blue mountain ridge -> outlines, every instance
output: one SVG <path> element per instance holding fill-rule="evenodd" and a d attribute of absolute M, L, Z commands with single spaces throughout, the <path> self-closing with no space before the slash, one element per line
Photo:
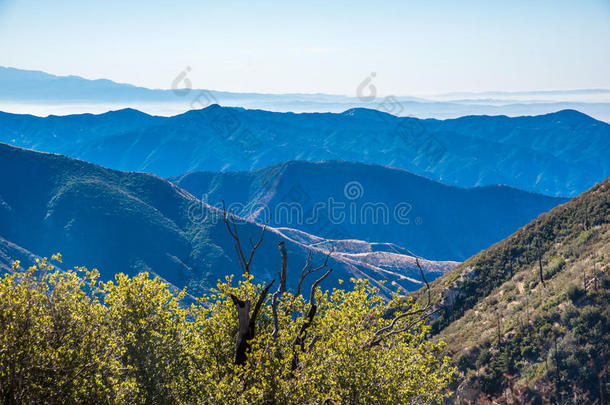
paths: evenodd
<path fill-rule="evenodd" d="M 328 113 L 280 113 L 212 105 L 204 109 L 191 111 L 172 117 L 151 116 L 132 109 L 115 111 L 97 115 L 87 114 L 41 117 L 0 113 L 0 141 L 19 146 L 63 154 L 119 170 L 151 172 L 164 177 L 176 176 L 191 171 L 240 171 L 257 169 L 290 160 L 320 161 L 339 160 L 376 164 L 401 168 L 447 184 L 464 187 L 504 184 L 528 191 L 557 196 L 574 196 L 610 175 L 610 125 L 573 110 L 531 117 L 469 116 L 456 119 L 442 120 L 401 117 L 366 109 L 352 109 L 340 114 Z"/>
<path fill-rule="evenodd" d="M 448 186 L 404 170 L 360 163 L 333 161 L 315 163 L 299 161 L 292 161 L 249 172 L 193 172 L 170 179 L 178 186 L 214 206 L 221 206 L 222 200 L 236 214 L 260 223 L 270 222 L 271 226 L 293 228 L 325 238 L 334 239 L 357 239 L 372 242 L 389 242 L 406 248 L 428 259 L 462 261 L 490 245 L 504 238 L 539 215 L 568 200 L 564 198 L 549 197 L 500 185 L 470 188 Z"/>
<path fill-rule="evenodd" d="M 99 268 L 103 279 L 112 279 L 119 271 L 132 275 L 142 271 L 148 271 L 178 288 L 186 287 L 195 296 L 229 275 L 239 275 L 241 271 L 234 252 L 234 242 L 227 230 L 218 210 L 200 201 L 184 190 L 161 178 L 150 174 L 122 172 L 55 154 L 37 152 L 0 143 L 0 269 L 8 270 L 11 259 L 21 259 L 26 266 L 36 257 L 61 252 L 65 259 L 64 268 L 80 265 Z M 326 287 L 338 286 L 338 279 L 367 278 L 379 286 L 386 296 L 399 286 L 411 291 L 421 286 L 421 278 L 413 257 L 388 244 L 379 249 L 369 242 L 352 240 L 344 243 L 330 258 L 329 264 L 334 270 L 327 282 Z M 289 258 L 288 284 L 295 286 L 309 251 L 313 252 L 313 263 L 320 263 L 332 246 L 319 237 L 290 230 L 269 227 L 254 258 L 252 270 L 258 280 L 269 281 L 276 277 L 280 264 L 278 242 L 286 241 Z M 258 238 L 263 227 L 250 221 L 234 218 L 244 246 L 249 246 L 249 238 Z M 457 264 L 453 262 L 436 262 L 423 259 L 422 264 L 430 280 L 436 278 Z M 311 244 L 316 239 L 318 246 Z"/>

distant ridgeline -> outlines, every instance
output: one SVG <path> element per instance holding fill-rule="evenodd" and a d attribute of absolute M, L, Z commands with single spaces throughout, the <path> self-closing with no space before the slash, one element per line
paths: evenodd
<path fill-rule="evenodd" d="M 432 290 L 440 312 L 431 325 L 438 338 L 447 342 L 461 371 L 461 382 L 455 394 L 462 400 L 474 400 L 480 395 L 530 402 L 537 398 L 557 403 L 592 403 L 609 398 L 610 330 L 610 185 L 610 178 L 581 195 L 541 216 L 509 237 L 472 257 L 444 276 L 432 283 Z"/>
<path fill-rule="evenodd" d="M 610 125 L 573 110 L 566 110 L 544 115 L 509 118 L 505 116 L 468 116 L 448 120 L 401 118 L 374 110 L 360 108 L 338 113 L 283 113 L 213 106 L 171 117 L 151 116 L 135 110 L 127 109 L 96 115 L 51 116 L 44 118 L 26 115 L 0 113 L 0 142 L 62 154 L 121 170 L 150 172 L 164 177 L 177 176 L 190 171 L 229 171 L 257 169 L 290 160 L 322 161 L 337 160 L 377 164 L 402 168 L 448 184 L 465 187 L 504 184 L 525 190 L 559 196 L 575 196 L 610 175 Z"/>
<path fill-rule="evenodd" d="M 587 89 L 516 92 L 454 93 L 425 98 L 409 96 L 390 96 L 373 99 L 352 96 L 317 93 L 313 94 L 296 93 L 284 94 L 247 93 L 228 92 L 208 89 L 180 88 L 187 84 L 189 70 L 178 71 L 171 84 L 171 89 L 151 89 L 104 79 L 91 80 L 77 76 L 59 76 L 41 72 L 0 66 L 0 101 L 6 111 L 24 111 L 31 114 L 46 115 L 52 112 L 62 115 L 108 110 L 110 106 L 131 106 L 158 115 L 166 115 L 189 108 L 201 108 L 214 103 L 222 105 L 276 111 L 309 112 L 342 112 L 351 108 L 372 108 L 400 115 L 436 118 L 452 118 L 470 115 L 484 115 L 531 116 L 569 109 L 579 111 L 610 123 L 610 89 Z"/>

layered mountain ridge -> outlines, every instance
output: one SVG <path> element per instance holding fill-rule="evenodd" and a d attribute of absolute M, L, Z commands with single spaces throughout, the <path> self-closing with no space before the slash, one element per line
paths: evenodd
<path fill-rule="evenodd" d="M 206 108 L 171 117 L 150 116 L 135 110 L 121 110 L 98 115 L 87 114 L 64 116 L 37 117 L 4 113 L 0 115 L 0 141 L 37 150 L 59 153 L 120 170 L 150 172 L 164 177 L 175 176 L 191 171 L 228 171 L 251 170 L 290 160 L 322 161 L 327 160 L 342 160 L 398 167 L 448 184 L 466 187 L 500 184 L 549 195 L 574 196 L 610 175 L 610 125 L 571 110 L 531 117 L 474 116 L 442 121 L 395 116 L 374 110 L 356 109 L 342 114 L 324 113 L 278 113 L 213 105 Z"/>
<path fill-rule="evenodd" d="M 526 192 L 505 186 L 490 186 L 465 189 L 442 184 L 404 170 L 368 164 L 337 161 L 317 162 L 292 161 L 249 172 L 194 172 L 170 179 L 183 189 L 214 206 L 221 206 L 223 201 L 235 214 L 260 223 L 270 222 L 271 226 L 293 228 L 328 239 L 357 239 L 377 243 L 392 243 L 429 259 L 461 261 L 507 236 L 540 214 L 568 200 Z"/>
<path fill-rule="evenodd" d="M 517 92 L 460 93 L 433 95 L 423 97 L 405 96 L 392 96 L 371 101 L 362 99 L 356 95 L 310 94 L 297 93 L 283 94 L 240 93 L 203 89 L 190 89 L 190 84 L 197 85 L 187 71 L 177 72 L 175 77 L 168 77 L 168 89 L 154 89 L 119 83 L 106 79 L 91 80 L 76 76 L 58 76 L 43 72 L 0 66 L 0 102 L 15 112 L 37 113 L 42 116 L 51 113 L 64 114 L 107 111 L 107 105 L 137 107 L 153 114 L 170 115 L 201 105 L 201 99 L 209 99 L 211 103 L 284 112 L 341 112 L 349 108 L 360 107 L 372 108 L 384 111 L 394 111 L 399 115 L 411 115 L 419 117 L 452 118 L 473 114 L 504 115 L 514 116 L 543 114 L 564 109 L 577 109 L 609 123 L 610 89 L 593 89 Z"/>
<path fill-rule="evenodd" d="M 64 266 L 85 265 L 98 268 L 105 279 L 110 279 L 120 272 L 131 274 L 147 270 L 179 288 L 186 286 L 193 295 L 215 285 L 216 280 L 241 272 L 234 251 L 234 241 L 226 229 L 220 210 L 200 201 L 187 192 L 169 182 L 154 175 L 122 172 L 54 154 L 42 153 L 0 144 L 0 258 L 4 270 L 10 268 L 10 259 L 23 259 L 25 265 L 36 257 L 61 252 L 66 260 Z M 421 286 L 421 277 L 412 257 L 408 257 L 404 252 L 388 253 L 389 258 L 370 258 L 371 246 L 365 241 L 350 241 L 352 249 L 344 254 L 331 240 L 319 246 L 292 239 L 289 230 L 268 227 L 253 264 L 253 273 L 263 281 L 275 278 L 281 261 L 277 247 L 280 240 L 286 240 L 290 261 L 289 280 L 295 285 L 310 250 L 313 254 L 313 261 L 319 263 L 334 246 L 335 250 L 328 263 L 334 270 L 327 283 L 338 286 L 338 279 L 367 278 L 381 287 L 384 295 L 400 286 L 410 291 Z M 262 226 L 240 218 L 234 218 L 243 245 L 248 249 L 248 239 L 260 237 Z M 454 262 L 435 262 L 422 259 L 422 265 L 431 280 L 458 264 Z M 315 239 L 310 235 L 302 234 L 301 239 Z M 380 284 L 383 280 L 392 282 L 387 286 Z"/>

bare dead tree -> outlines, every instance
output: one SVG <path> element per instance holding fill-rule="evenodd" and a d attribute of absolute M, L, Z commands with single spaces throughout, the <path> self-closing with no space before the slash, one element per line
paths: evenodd
<path fill-rule="evenodd" d="M 249 341 L 255 337 L 255 331 L 256 321 L 258 314 L 271 286 L 272 286 L 275 280 L 272 280 L 263 290 L 259 295 L 253 311 L 250 314 L 250 300 L 241 300 L 232 294 L 230 295 L 232 300 L 236 307 L 238 316 L 238 330 L 236 338 L 236 345 L 235 364 L 242 365 L 247 361 L 247 354 L 250 348 Z"/>
<path fill-rule="evenodd" d="M 259 296 L 252 312 L 250 310 L 251 304 L 250 299 L 242 300 L 231 293 L 231 298 L 236 308 L 238 317 L 238 330 L 236 338 L 236 345 L 235 364 L 242 365 L 247 361 L 247 354 L 250 348 L 249 341 L 255 337 L 255 328 L 258 315 L 271 287 L 275 280 L 272 280 L 262 291 Z M 243 273 L 249 275 L 251 265 L 255 252 L 262 243 L 267 224 L 263 225 L 260 236 L 255 243 L 250 237 L 250 252 L 247 256 L 244 252 L 235 222 L 227 211 L 223 200 L 223 217 L 227 230 L 234 240 L 234 248 Z M 277 314 L 280 297 L 286 290 L 287 268 L 287 253 L 284 240 L 279 243 L 279 248 L 282 259 L 282 265 L 279 275 L 280 282 L 277 290 L 272 296 L 272 310 L 274 325 L 272 335 L 275 339 L 279 332 L 279 322 Z M 296 339 L 304 339 L 305 332 L 313 320 L 317 307 L 315 303 L 315 288 L 331 273 L 331 269 L 313 284 L 310 297 L 310 308 L 307 314 L 306 320 L 299 335 Z M 327 255 L 322 265 L 312 268 L 310 250 L 297 287 L 298 295 L 307 276 L 326 267 L 332 250 Z"/>
<path fill-rule="evenodd" d="M 542 260 L 542 254 L 540 253 L 538 257 L 539 271 L 539 277 L 541 282 L 543 286 L 546 286 L 544 278 Z"/>
<path fill-rule="evenodd" d="M 245 364 L 250 346 L 249 341 L 255 337 L 255 329 L 257 317 L 271 287 L 275 280 L 272 280 L 262 291 L 259 295 L 252 312 L 250 312 L 251 302 L 249 298 L 242 300 L 232 294 L 230 296 L 236 308 L 238 319 L 238 329 L 236 341 L 235 364 L 240 365 Z M 255 243 L 250 236 L 250 245 L 251 249 L 247 258 L 243 250 L 235 222 L 227 211 L 223 200 L 223 218 L 228 231 L 234 240 L 234 247 L 241 267 L 244 274 L 250 275 L 250 268 L 255 252 L 261 244 L 263 239 L 267 224 L 263 225 L 260 236 Z"/>
<path fill-rule="evenodd" d="M 282 266 L 280 274 L 280 284 L 276 292 L 274 293 L 272 303 L 272 312 L 274 324 L 274 329 L 272 333 L 272 337 L 276 338 L 279 331 L 278 311 L 279 299 L 286 290 L 287 262 L 287 254 L 284 241 L 280 241 L 279 246 L 282 259 Z M 317 267 L 313 268 L 312 263 L 312 251 L 310 250 L 306 259 L 305 265 L 301 271 L 300 278 L 298 283 L 297 290 L 293 297 L 292 304 L 300 293 L 302 288 L 303 283 L 307 276 L 327 267 L 328 261 L 334 250 L 332 248 L 327 254 L 322 264 Z M 313 283 L 312 289 L 310 293 L 310 310 L 312 305 L 315 305 L 315 287 L 321 283 L 332 271 L 332 268 L 329 271 Z M 311 322 L 315 314 L 315 310 L 311 317 Z"/>
<path fill-rule="evenodd" d="M 251 237 L 249 238 L 251 249 L 250 253 L 247 258 L 243 251 L 235 222 L 231 218 L 232 214 L 229 214 L 226 209 L 224 199 L 223 202 L 223 219 L 229 233 L 234 240 L 234 247 L 240 264 L 242 268 L 242 272 L 245 274 L 250 274 L 250 268 L 255 252 L 262 242 L 268 222 L 263 225 L 262 228 L 261 233 L 256 243 L 254 243 Z"/>
<path fill-rule="evenodd" d="M 313 322 L 317 309 L 315 298 L 315 291 L 317 287 L 323 280 L 327 278 L 333 270 L 331 267 L 327 272 L 315 281 L 312 285 L 310 293 L 309 308 L 305 316 L 305 320 L 293 342 L 293 347 L 300 347 L 301 351 L 305 353 L 305 348 L 304 344 L 306 338 L 307 330 Z M 298 366 L 299 361 L 297 352 L 294 354 L 292 362 L 292 370 L 295 370 Z M 313 343 L 317 339 L 314 339 L 308 350 L 312 348 Z M 327 258 L 323 266 L 325 266 L 328 259 L 328 255 Z"/>
<path fill-rule="evenodd" d="M 425 306 L 419 309 L 405 312 L 394 317 L 389 325 L 379 329 L 374 333 L 372 337 L 366 345 L 366 347 L 373 347 L 378 345 L 386 338 L 393 335 L 406 332 L 412 329 L 416 325 L 430 318 L 434 313 L 438 312 L 441 308 L 433 309 L 431 302 L 431 291 L 430 286 L 426 279 L 418 257 L 415 257 L 417 266 L 425 286 L 427 294 L 427 302 Z M 414 317 L 414 319 L 401 327 L 397 328 L 399 321 L 410 317 Z"/>
<path fill-rule="evenodd" d="M 274 329 L 272 333 L 272 337 L 276 339 L 279 332 L 279 325 L 277 309 L 278 308 L 279 300 L 281 296 L 286 290 L 287 264 L 287 253 L 284 241 L 279 241 L 279 248 L 282 259 L 282 265 L 281 270 L 279 274 L 280 283 L 276 291 L 272 297 L 272 310 L 274 325 Z M 307 258 L 309 259 L 311 255 L 311 250 Z"/>
<path fill-rule="evenodd" d="M 534 241 L 534 259 L 538 261 L 540 283 L 545 287 L 546 287 L 544 276 L 542 260 L 544 253 L 542 247 L 543 247 L 542 238 L 541 234 L 536 234 Z"/>

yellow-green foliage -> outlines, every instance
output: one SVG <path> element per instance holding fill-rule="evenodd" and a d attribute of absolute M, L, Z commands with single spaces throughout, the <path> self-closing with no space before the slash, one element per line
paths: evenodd
<path fill-rule="evenodd" d="M 132 278 L 119 273 L 114 281 L 105 283 L 98 280 L 98 272 L 80 268 L 69 271 L 58 271 L 45 259 L 26 271 L 20 271 L 18 263 L 0 282 L 0 394 L 4 403 L 224 403 L 315 404 L 329 403 L 362 404 L 434 403 L 443 400 L 454 371 L 443 354 L 444 344 L 427 341 L 428 327 L 418 322 L 409 331 L 388 336 L 380 345 L 368 346 L 376 330 L 391 323 L 385 315 L 389 307 L 393 307 L 393 315 L 418 308 L 412 302 L 399 304 L 398 297 L 388 304 L 377 295 L 377 290 L 364 281 L 356 281 L 353 290 L 317 291 L 318 310 L 305 339 L 305 351 L 293 344 L 304 321 L 309 302 L 301 296 L 283 293 L 279 305 L 279 334 L 274 338 L 271 306 L 268 301 L 258 316 L 256 333 L 245 366 L 235 366 L 235 338 L 238 324 L 236 310 L 229 293 L 254 302 L 264 286 L 255 284 L 250 275 L 235 284 L 229 279 L 219 283 L 215 290 L 189 306 L 181 303 L 185 292 L 174 293 L 159 278 L 151 279 L 144 273 Z M 414 321 L 414 317 L 404 317 L 399 323 L 406 325 Z"/>
<path fill-rule="evenodd" d="M 5 276 L 0 282 L 0 394 L 4 403 L 56 403 L 73 402 L 96 403 L 109 401 L 128 402 L 135 397 L 136 384 L 128 378 L 120 378 L 122 366 L 121 359 L 123 349 L 112 332 L 108 319 L 108 309 L 103 306 L 96 297 L 92 297 L 85 292 L 96 277 L 96 272 L 77 270 L 63 272 L 55 271 L 52 265 L 45 259 L 24 272 L 17 271 L 19 263 L 13 265 L 14 272 Z"/>

